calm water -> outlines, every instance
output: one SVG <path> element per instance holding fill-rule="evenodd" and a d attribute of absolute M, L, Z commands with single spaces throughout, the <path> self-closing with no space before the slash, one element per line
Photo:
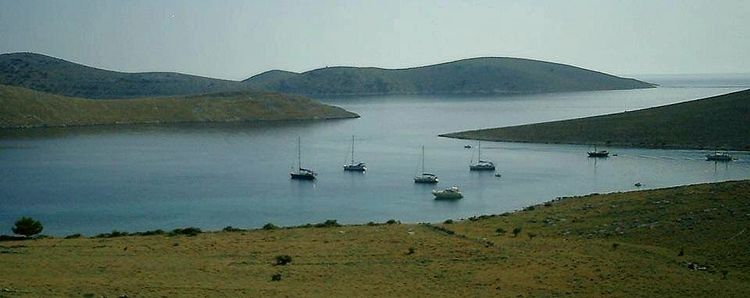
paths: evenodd
<path fill-rule="evenodd" d="M 750 178 L 750 155 L 738 153 L 739 160 L 727 164 L 704 161 L 702 151 L 607 148 L 618 156 L 598 160 L 586 158 L 587 146 L 482 142 L 483 158 L 495 161 L 502 177 L 468 171 L 468 165 L 476 151 L 462 147 L 473 142 L 436 137 L 440 133 L 595 115 L 672 103 L 735 91 L 741 88 L 663 88 L 642 90 L 587 92 L 499 97 L 374 97 L 333 99 L 328 101 L 360 114 L 362 118 L 348 120 L 254 124 L 110 127 L 30 130 L 0 138 L 0 233 L 9 233 L 13 220 L 25 215 L 40 219 L 45 225 L 45 234 L 62 235 L 73 233 L 95 234 L 114 230 L 137 231 L 192 226 L 215 230 L 225 226 L 258 227 L 270 221 L 278 225 L 293 225 L 334 219 L 348 224 L 395 219 L 407 222 L 430 222 L 509 211 L 561 196 L 630 190 L 640 181 L 644 189 L 702 182 Z M 440 176 L 439 188 L 460 185 L 466 198 L 455 202 L 433 201 L 430 185 L 415 185 L 411 179 L 418 171 L 421 145 L 426 147 L 426 167 Z M 316 182 L 290 181 L 288 172 L 297 162 L 296 136 L 302 136 L 302 164 L 319 172 Z M 348 158 L 352 135 L 356 135 L 356 156 L 369 164 L 366 174 L 343 172 L 342 165 Z"/>

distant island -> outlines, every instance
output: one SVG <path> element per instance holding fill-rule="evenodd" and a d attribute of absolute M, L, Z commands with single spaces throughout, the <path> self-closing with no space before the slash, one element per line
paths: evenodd
<path fill-rule="evenodd" d="M 386 69 L 370 67 L 327 67 L 302 73 L 274 70 L 251 77 L 243 82 L 252 88 L 317 97 L 351 95 L 424 94 L 506 94 L 629 89 L 652 88 L 656 85 L 632 79 L 624 78 L 562 64 L 518 58 L 488 57 L 468 59 L 427 66 L 403 69 Z"/>
<path fill-rule="evenodd" d="M 15 86 L 61 95 L 86 98 L 103 99 L 131 98 L 178 95 L 184 95 L 246 90 L 248 88 L 239 82 L 168 72 L 128 73 L 99 69 L 36 53 L 11 53 L 0 55 L 0 84 Z"/>
<path fill-rule="evenodd" d="M 340 108 L 327 105 L 299 96 L 265 92 L 240 91 L 236 92 L 226 92 L 198 95 L 132 99 L 98 100 L 68 97 L 41 92 L 18 87 L 0 85 L 0 128 L 56 127 L 61 126 L 109 125 L 155 123 L 212 122 L 266 121 L 275 120 L 297 120 L 355 118 L 360 116 Z"/>
<path fill-rule="evenodd" d="M 659 148 L 717 149 L 750 151 L 750 89 L 723 95 L 675 104 L 621 113 L 576 119 L 499 128 L 485 129 L 443 134 L 443 137 L 497 141 L 548 143 L 589 144 Z"/>
<path fill-rule="evenodd" d="M 370 67 L 328 67 L 300 73 L 277 70 L 268 71 L 242 81 L 225 80 L 168 72 L 128 73 L 99 69 L 56 58 L 34 53 L 11 53 L 0 55 L 0 84 L 15 86 L 66 96 L 96 99 L 113 99 L 185 95 L 254 90 L 261 90 L 317 97 L 350 95 L 431 94 L 506 94 L 651 88 L 656 85 L 632 79 L 628 79 L 567 65 L 526 59 L 494 57 L 468 59 L 427 66 L 403 69 L 386 69 Z"/>

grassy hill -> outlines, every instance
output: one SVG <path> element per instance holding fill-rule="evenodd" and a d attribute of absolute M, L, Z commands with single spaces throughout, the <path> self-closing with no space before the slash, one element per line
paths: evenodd
<path fill-rule="evenodd" d="M 33 53 L 12 53 L 0 55 L 0 84 L 24 87 L 30 89 L 67 96 L 100 99 L 145 97 L 175 95 L 201 94 L 218 92 L 243 90 L 248 88 L 240 82 L 216 79 L 168 72 L 128 73 L 111 71 L 94 68 L 60 59 Z"/>
<path fill-rule="evenodd" d="M 0 296 L 23 297 L 56 296 L 98 297 L 127 295 L 131 297 L 280 296 L 375 296 L 398 297 L 430 296 L 449 297 L 559 297 L 747 297 L 750 293 L 750 230 L 750 180 L 624 193 L 563 198 L 507 214 L 475 217 L 466 220 L 439 224 L 374 224 L 354 226 L 321 225 L 317 227 L 264 230 L 234 230 L 190 236 L 166 235 L 113 237 L 115 233 L 98 238 L 46 239 L 0 243 Z M 289 255 L 291 263 L 276 266 L 276 256 Z"/>
<path fill-rule="evenodd" d="M 454 138 L 520 142 L 590 144 L 663 148 L 676 148 L 750 150 L 750 89 L 724 95 L 681 103 L 634 111 L 601 116 L 500 128 L 485 129 L 445 134 L 441 136 Z"/>
<path fill-rule="evenodd" d="M 111 100 L 97 100 L 67 97 L 16 87 L 0 85 L 0 128 L 96 125 L 148 123 L 207 122 L 322 119 L 359 117 L 357 115 L 337 107 L 322 104 L 304 97 L 265 92 L 252 92 L 248 91 L 216 93 L 203 95 Z"/>
<path fill-rule="evenodd" d="M 636 80 L 623 78 L 567 65 L 526 59 L 489 57 L 468 59 L 428 66 L 404 69 L 393 69 L 346 67 L 327 67 L 298 74 L 276 70 L 257 75 L 244 81 L 250 87 L 287 93 L 300 94 L 314 97 L 334 95 L 407 94 L 481 94 L 547 92 L 649 88 L 655 85 Z"/>

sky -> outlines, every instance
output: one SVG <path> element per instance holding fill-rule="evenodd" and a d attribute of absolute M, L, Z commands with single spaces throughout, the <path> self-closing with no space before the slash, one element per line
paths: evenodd
<path fill-rule="evenodd" d="M 568 64 L 618 75 L 741 73 L 750 73 L 750 0 L 695 1 L 636 1 L 575 0 L 481 1 L 380 0 L 376 1 L 289 1 L 283 0 L 259 1 L 100 1 L 20 1 L 0 0 L 0 53 L 21 52 L 36 52 L 95 67 L 126 72 L 171 71 L 225 79 L 241 80 L 268 70 L 277 69 L 300 72 L 328 66 L 370 66 L 386 68 L 402 68 L 426 65 L 480 56 L 520 57 Z"/>

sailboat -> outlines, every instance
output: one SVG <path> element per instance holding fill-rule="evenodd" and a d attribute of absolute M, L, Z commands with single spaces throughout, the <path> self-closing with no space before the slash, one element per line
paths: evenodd
<path fill-rule="evenodd" d="M 605 150 L 597 150 L 596 146 L 594 146 L 594 150 L 592 151 L 587 152 L 589 158 L 590 157 L 607 157 L 609 156 L 609 152 Z"/>
<path fill-rule="evenodd" d="M 424 146 L 422 146 L 422 161 L 421 166 L 422 170 L 420 175 L 415 176 L 414 181 L 416 183 L 438 183 L 438 177 L 435 175 L 424 171 Z"/>
<path fill-rule="evenodd" d="M 343 167 L 345 171 L 351 171 L 362 172 L 366 171 L 366 164 L 362 162 L 356 162 L 355 164 L 354 153 L 354 136 L 352 136 L 351 157 L 351 161 L 349 164 L 345 164 Z"/>
<path fill-rule="evenodd" d="M 470 167 L 470 171 L 493 171 L 495 170 L 495 166 L 493 162 L 489 161 L 485 161 L 481 159 L 481 143 L 482 142 L 478 141 L 478 159 L 477 163 L 471 164 L 470 163 L 469 169 Z"/>
<path fill-rule="evenodd" d="M 313 170 L 307 169 L 301 167 L 301 139 L 302 138 L 298 137 L 298 169 L 295 171 L 290 172 L 291 178 L 291 179 L 304 180 L 313 180 L 315 179 L 317 174 Z"/>
<path fill-rule="evenodd" d="M 715 153 L 705 155 L 707 161 L 732 161 L 733 157 L 729 154 L 725 152 L 718 152 L 718 150 L 714 152 Z"/>

